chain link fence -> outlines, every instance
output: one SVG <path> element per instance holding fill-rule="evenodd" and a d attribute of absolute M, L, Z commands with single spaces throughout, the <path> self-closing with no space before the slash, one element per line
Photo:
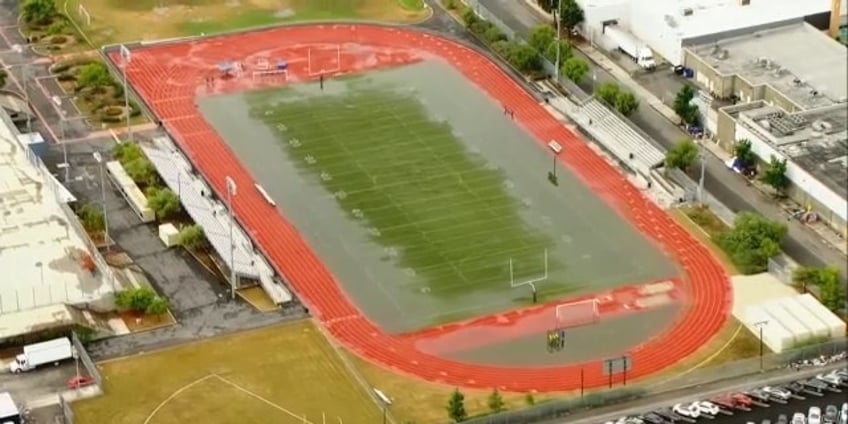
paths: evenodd
<path fill-rule="evenodd" d="M 84 366 L 89 376 L 93 378 L 95 383 L 98 387 L 102 387 L 103 379 L 99 369 L 91 358 L 75 331 L 73 332 L 71 338 L 77 358 Z"/>
<path fill-rule="evenodd" d="M 755 376 L 765 372 L 790 368 L 792 364 L 802 360 L 834 355 L 848 349 L 848 339 L 838 339 L 826 343 L 802 347 L 777 354 L 771 354 L 693 370 L 677 372 L 672 370 L 666 374 L 677 374 L 669 377 L 661 377 L 634 382 L 631 386 L 615 388 L 610 390 L 594 390 L 581 397 L 549 401 L 524 409 L 470 419 L 463 422 L 470 424 L 524 424 L 559 419 L 593 408 L 612 405 L 719 382 L 746 376 Z"/>
<path fill-rule="evenodd" d="M 69 402 L 66 399 L 64 395 L 60 394 L 58 398 L 59 398 L 59 404 L 61 408 L 62 416 L 60 417 L 56 417 L 57 424 L 74 424 L 75 422 L 74 414 Z"/>

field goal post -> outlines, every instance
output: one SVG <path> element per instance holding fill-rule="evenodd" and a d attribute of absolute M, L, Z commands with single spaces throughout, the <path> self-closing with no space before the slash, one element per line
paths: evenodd
<path fill-rule="evenodd" d="M 90 26 L 91 24 L 91 16 L 87 9 L 85 7 L 82 2 L 80 2 L 77 8 L 77 13 L 82 20 L 83 22 L 86 26 Z"/>
<path fill-rule="evenodd" d="M 341 71 L 341 45 L 335 45 L 334 48 L 325 49 L 325 48 L 315 48 L 310 47 L 308 50 L 308 75 L 314 77 L 325 74 L 334 74 Z M 328 60 L 321 60 L 331 55 L 334 59 L 334 64 L 328 66 L 325 62 Z"/>
<path fill-rule="evenodd" d="M 514 261 L 512 257 L 509 258 L 509 282 L 511 288 L 528 287 L 532 290 L 533 303 L 535 304 L 537 300 L 537 291 L 536 284 L 548 280 L 549 274 L 548 250 L 544 248 L 543 257 L 543 274 L 541 275 L 524 280 L 517 281 L 515 280 Z"/>

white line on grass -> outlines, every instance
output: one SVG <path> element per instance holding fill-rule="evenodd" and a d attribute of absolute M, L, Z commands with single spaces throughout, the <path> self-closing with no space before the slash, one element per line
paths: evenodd
<path fill-rule="evenodd" d="M 215 375 L 219 380 L 252 397 L 282 412 L 287 414 L 292 417 L 298 419 L 303 420 L 303 424 L 315 424 L 307 420 L 305 416 L 299 416 L 269 400 L 249 390 L 244 388 L 237 384 L 219 375 Z"/>
<path fill-rule="evenodd" d="M 148 416 L 142 424 L 149 424 L 153 418 L 165 405 L 185 391 L 202 382 L 214 377 L 218 377 L 214 374 L 211 374 L 204 377 L 198 379 L 181 387 L 174 392 L 167 398 L 154 408 L 154 409 Z"/>

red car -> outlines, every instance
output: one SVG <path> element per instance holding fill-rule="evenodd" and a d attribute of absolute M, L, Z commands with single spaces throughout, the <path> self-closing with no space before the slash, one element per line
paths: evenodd
<path fill-rule="evenodd" d="M 732 395 L 733 399 L 737 402 L 737 404 L 747 407 L 749 407 L 753 405 L 753 400 L 748 396 L 744 394 L 740 393 L 737 393 Z"/>
<path fill-rule="evenodd" d="M 67 385 L 68 389 L 75 389 L 88 386 L 94 384 L 94 378 L 87 376 L 75 376 L 68 380 Z"/>

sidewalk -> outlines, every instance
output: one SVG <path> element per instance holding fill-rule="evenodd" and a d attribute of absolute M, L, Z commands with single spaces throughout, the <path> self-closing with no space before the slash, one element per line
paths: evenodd
<path fill-rule="evenodd" d="M 680 121 L 675 112 L 660 99 L 633 80 L 629 74 L 605 55 L 592 46 L 581 46 L 580 50 L 598 66 L 608 72 L 624 86 L 633 91 L 642 104 L 647 104 L 674 124 Z M 818 223 L 803 225 L 830 247 L 836 250 L 844 256 L 848 255 L 848 242 L 824 223 Z M 762 210 L 758 211 L 772 219 L 784 220 L 789 216 L 789 209 L 800 206 L 794 204 L 773 202 L 773 207 L 781 213 L 764 213 Z M 717 144 L 710 142 L 700 143 L 717 159 L 724 163 L 731 159 L 732 155 L 720 148 Z M 768 188 L 757 182 L 750 185 L 767 196 L 771 195 Z"/>

